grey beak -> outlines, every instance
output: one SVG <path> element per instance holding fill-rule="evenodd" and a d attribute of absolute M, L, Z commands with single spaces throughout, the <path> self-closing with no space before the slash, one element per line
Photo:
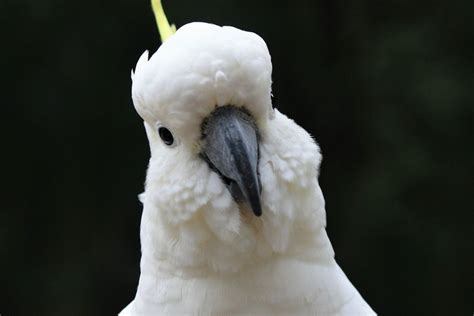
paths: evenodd
<path fill-rule="evenodd" d="M 260 197 L 261 190 L 258 169 L 259 152 L 257 130 L 253 118 L 245 110 L 232 106 L 224 106 L 216 109 L 204 122 L 202 127 L 203 139 L 203 146 L 201 154 L 205 160 L 209 163 L 210 167 L 219 174 L 225 182 L 233 197 L 238 202 L 247 202 L 256 216 L 260 216 L 262 212 Z"/>

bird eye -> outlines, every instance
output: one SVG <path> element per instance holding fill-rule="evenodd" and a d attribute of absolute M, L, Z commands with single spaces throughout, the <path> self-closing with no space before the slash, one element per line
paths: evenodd
<path fill-rule="evenodd" d="M 174 138 L 172 134 L 167 128 L 163 127 L 159 127 L 158 132 L 160 137 L 166 145 L 170 146 L 173 145 L 174 141 Z"/>

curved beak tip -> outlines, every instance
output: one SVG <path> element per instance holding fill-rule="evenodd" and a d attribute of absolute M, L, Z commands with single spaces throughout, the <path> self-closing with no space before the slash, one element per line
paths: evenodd
<path fill-rule="evenodd" d="M 262 210 L 260 205 L 257 206 L 259 207 L 252 207 L 253 211 L 255 215 L 255 216 L 260 217 L 262 214 Z"/>
<path fill-rule="evenodd" d="M 236 201 L 243 197 L 257 217 L 262 216 L 262 210 L 260 198 L 260 181 L 258 173 L 259 147 L 256 127 L 251 116 L 241 109 L 231 106 L 226 106 L 217 109 L 212 113 L 203 131 L 206 136 L 206 142 L 202 154 L 213 169 L 225 178 L 233 181 L 237 185 L 229 187 Z"/>

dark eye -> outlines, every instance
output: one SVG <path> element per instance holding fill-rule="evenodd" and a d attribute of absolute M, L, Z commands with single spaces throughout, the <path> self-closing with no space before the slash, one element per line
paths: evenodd
<path fill-rule="evenodd" d="M 174 143 L 174 139 L 172 134 L 167 128 L 163 127 L 159 127 L 158 132 L 160 137 L 166 145 L 170 146 L 171 145 Z"/>

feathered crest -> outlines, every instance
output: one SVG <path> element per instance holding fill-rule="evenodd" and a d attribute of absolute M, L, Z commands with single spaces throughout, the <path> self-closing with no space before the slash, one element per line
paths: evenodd
<path fill-rule="evenodd" d="M 170 25 L 166 16 L 162 5 L 161 0 L 151 0 L 152 4 L 152 8 L 154 13 L 158 28 L 162 42 L 166 41 L 166 40 L 176 32 L 176 27 L 174 24 Z"/>

